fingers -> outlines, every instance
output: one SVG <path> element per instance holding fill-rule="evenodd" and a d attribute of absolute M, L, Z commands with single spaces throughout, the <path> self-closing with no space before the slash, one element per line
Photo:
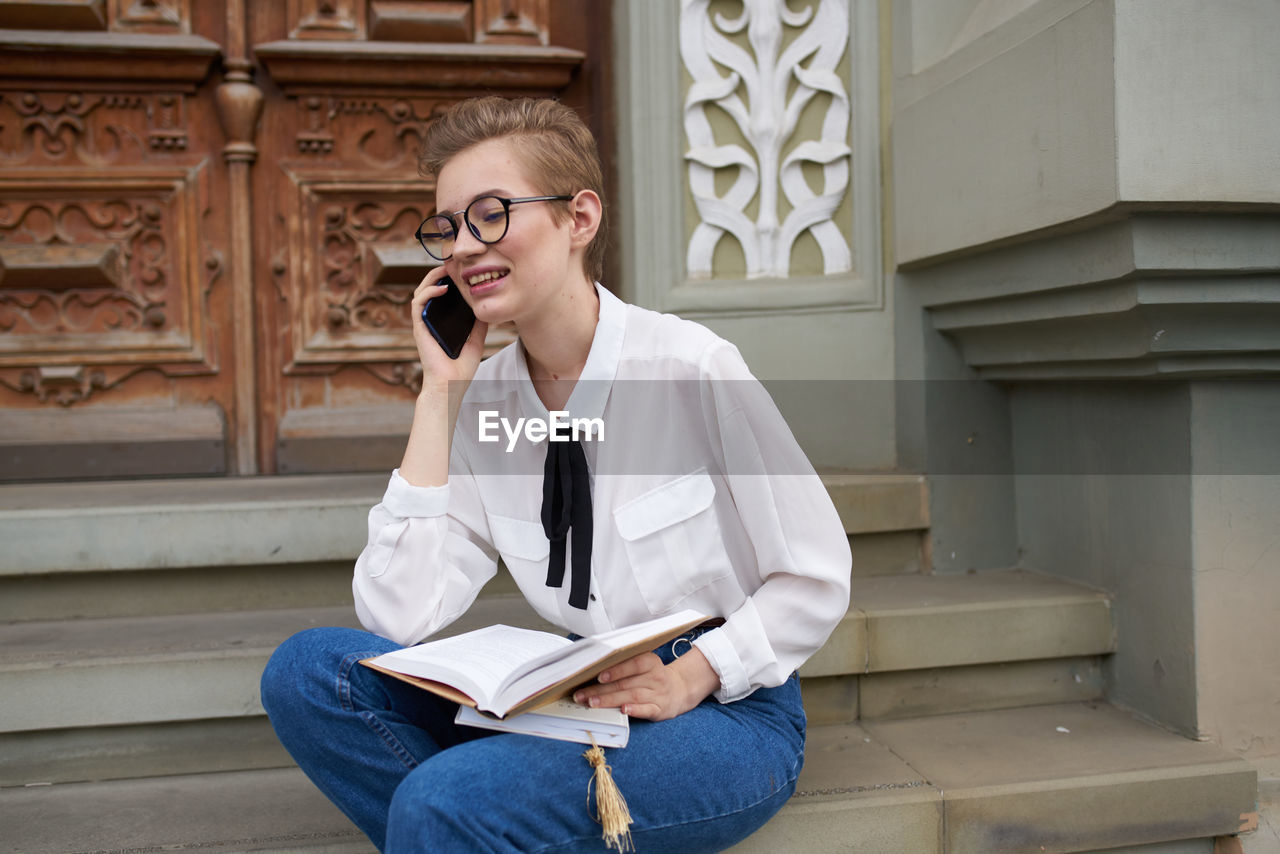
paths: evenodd
<path fill-rule="evenodd" d="M 719 676 L 697 647 L 665 666 L 657 655 L 646 653 L 611 667 L 601 674 L 597 683 L 583 687 L 574 693 L 574 700 L 580 704 L 602 708 L 619 708 L 630 717 L 657 721 L 673 718 L 695 707 L 714 692 L 720 685 Z"/>
<path fill-rule="evenodd" d="M 635 702 L 639 700 L 638 690 L 633 687 L 628 689 L 618 688 L 611 690 L 584 690 L 575 694 L 575 700 L 590 707 L 617 708 L 628 702 Z M 582 699 L 578 700 L 579 695 Z"/>
<path fill-rule="evenodd" d="M 660 676 L 664 665 L 658 657 L 652 653 L 645 653 L 615 665 L 597 675 L 597 682 L 579 689 L 574 696 L 576 701 L 586 703 L 590 698 L 607 696 L 628 688 L 653 681 L 652 676 Z"/>
<path fill-rule="evenodd" d="M 659 687 L 645 684 L 634 684 L 626 687 L 618 686 L 610 690 L 588 693 L 580 692 L 574 695 L 585 694 L 580 702 L 592 708 L 616 708 L 631 716 L 655 719 L 667 716 L 662 713 L 670 704 L 666 695 Z"/>
<path fill-rule="evenodd" d="M 412 302 L 417 308 L 419 313 L 427 300 L 444 294 L 448 287 L 440 281 L 446 278 L 445 267 L 441 265 L 430 270 L 415 289 Z"/>
<path fill-rule="evenodd" d="M 615 665 L 604 671 L 597 677 L 600 683 L 605 684 L 640 674 L 654 671 L 664 666 L 660 658 L 652 652 L 639 655 Z"/>
<path fill-rule="evenodd" d="M 597 683 L 580 688 L 574 695 L 575 700 L 586 703 L 598 698 L 616 699 L 621 697 L 634 698 L 637 693 L 647 691 L 651 694 L 665 690 L 669 683 L 668 675 L 660 669 L 636 674 L 625 678 L 616 676 L 608 683 Z"/>
<path fill-rule="evenodd" d="M 600 674 L 597 683 L 579 689 L 573 696 L 576 702 L 595 708 L 620 708 L 627 715 L 652 719 L 665 718 L 664 709 L 668 706 L 672 685 L 661 659 L 651 653 L 646 653 L 615 665 Z"/>
<path fill-rule="evenodd" d="M 629 717 L 656 721 L 670 719 L 688 710 L 680 701 L 678 697 L 667 691 L 645 687 L 626 691 L 618 691 L 608 695 L 592 697 L 588 705 L 594 708 L 617 708 Z"/>

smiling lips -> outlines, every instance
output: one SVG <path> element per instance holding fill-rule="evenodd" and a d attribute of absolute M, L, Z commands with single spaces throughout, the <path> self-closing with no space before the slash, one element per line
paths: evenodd
<path fill-rule="evenodd" d="M 492 269 L 470 275 L 465 277 L 464 280 L 468 287 L 473 290 L 479 288 L 487 283 L 501 278 L 506 275 L 509 271 L 505 269 Z"/>

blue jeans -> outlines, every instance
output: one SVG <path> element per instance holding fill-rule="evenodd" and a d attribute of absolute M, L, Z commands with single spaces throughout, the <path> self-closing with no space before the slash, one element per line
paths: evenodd
<path fill-rule="evenodd" d="M 262 701 L 279 738 L 306 774 L 381 850 L 395 852 L 514 852 L 520 854 L 605 851 L 588 788 L 592 773 L 579 744 L 453 725 L 457 705 L 359 665 L 358 660 L 399 648 L 381 637 L 353 629 L 319 628 L 296 634 L 275 651 L 262 678 Z M 805 719 L 796 675 L 783 684 L 727 705 L 710 699 L 675 719 L 659 722 L 633 720 L 628 747 L 604 751 L 633 818 L 631 830 L 637 852 L 717 852 L 747 837 L 775 814 L 792 794 L 803 762 Z M 674 658 L 670 644 L 656 651 L 667 663 Z M 676 640 L 676 652 L 688 651 L 687 640 Z"/>

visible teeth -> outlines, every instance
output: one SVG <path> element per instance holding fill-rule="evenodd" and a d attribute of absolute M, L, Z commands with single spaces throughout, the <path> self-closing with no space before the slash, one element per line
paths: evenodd
<path fill-rule="evenodd" d="M 505 271 L 492 271 L 484 273 L 478 274 L 467 279 L 468 286 L 474 286 L 500 277 L 505 274 Z"/>

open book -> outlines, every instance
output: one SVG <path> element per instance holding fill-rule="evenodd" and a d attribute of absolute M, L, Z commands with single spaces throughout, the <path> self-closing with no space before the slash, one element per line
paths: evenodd
<path fill-rule="evenodd" d="M 705 615 L 689 610 L 573 641 L 552 633 L 497 625 L 366 659 L 360 663 L 466 706 L 471 706 L 499 718 L 522 713 L 566 696 L 612 665 L 655 648 L 707 620 Z"/>

